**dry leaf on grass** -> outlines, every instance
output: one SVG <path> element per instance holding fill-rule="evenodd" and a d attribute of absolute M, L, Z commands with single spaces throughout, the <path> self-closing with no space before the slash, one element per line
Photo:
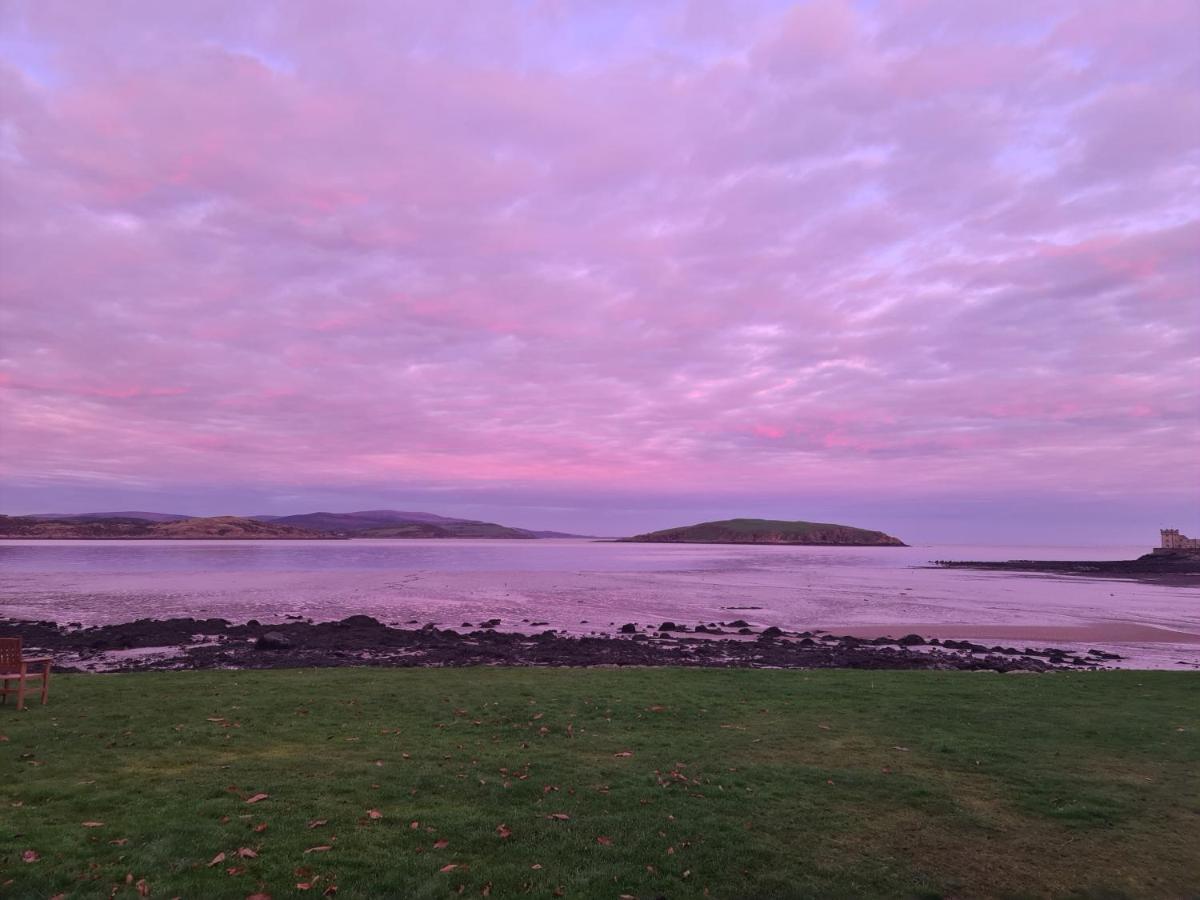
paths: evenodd
<path fill-rule="evenodd" d="M 433 845 L 434 849 L 445 849 L 450 843 L 446 838 L 436 840 Z"/>
<path fill-rule="evenodd" d="M 452 863 L 443 866 L 439 870 L 440 873 L 448 873 L 454 871 L 459 868 L 459 864 Z"/>
<path fill-rule="evenodd" d="M 306 826 L 310 829 L 314 829 L 328 824 L 328 819 L 315 819 L 309 821 Z"/>
<path fill-rule="evenodd" d="M 634 755 L 632 751 L 625 750 L 613 754 L 615 758 L 628 758 Z"/>
<path fill-rule="evenodd" d="M 108 842 L 110 845 L 117 846 L 123 846 L 129 843 L 129 838 L 121 838 L 119 839 L 115 839 Z"/>
<path fill-rule="evenodd" d="M 251 848 L 243 847 L 237 850 L 237 855 L 241 858 L 257 858 L 258 853 Z"/>
<path fill-rule="evenodd" d="M 269 798 L 269 794 L 265 793 L 256 793 L 244 801 L 248 804 L 254 804 Z"/>
<path fill-rule="evenodd" d="M 86 821 L 81 823 L 82 827 L 90 828 L 103 827 L 105 823 L 97 821 Z"/>
<path fill-rule="evenodd" d="M 208 863 L 208 867 L 212 867 L 218 865 L 223 862 L 227 859 L 225 852 L 220 852 L 214 856 L 212 860 Z"/>
<path fill-rule="evenodd" d="M 306 854 L 318 852 L 325 852 L 332 849 L 332 845 L 320 845 L 311 847 L 303 851 Z"/>
<path fill-rule="evenodd" d="M 553 813 L 546 816 L 547 819 L 563 821 L 567 821 L 571 818 L 568 814 L 559 812 L 561 813 Z"/>
<path fill-rule="evenodd" d="M 265 832 L 268 828 L 268 824 L 265 822 L 260 822 L 253 826 L 253 831 L 256 833 L 260 833 Z"/>
<path fill-rule="evenodd" d="M 505 839 L 511 837 L 512 833 L 511 829 L 505 824 L 501 823 L 495 830 L 500 838 Z"/>
<path fill-rule="evenodd" d="M 596 839 L 597 844 L 605 846 L 611 846 L 613 842 L 611 838 L 607 836 L 598 836 Z"/>
<path fill-rule="evenodd" d="M 22 861 L 26 863 L 32 863 L 40 859 L 40 855 L 35 850 L 25 850 L 22 854 Z"/>
<path fill-rule="evenodd" d="M 367 809 L 367 815 L 370 819 L 375 820 L 381 819 L 384 815 L 377 809 Z"/>
<path fill-rule="evenodd" d="M 272 900 L 271 895 L 266 893 L 259 892 L 247 896 L 246 900 Z"/>

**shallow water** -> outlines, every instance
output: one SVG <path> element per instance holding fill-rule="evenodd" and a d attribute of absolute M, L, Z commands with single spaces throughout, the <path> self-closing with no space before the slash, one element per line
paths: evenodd
<path fill-rule="evenodd" d="M 293 615 L 330 620 L 361 612 L 391 623 L 433 622 L 442 627 L 495 618 L 514 630 L 551 627 L 573 632 L 608 631 L 625 622 L 649 624 L 670 620 L 690 624 L 743 618 L 755 624 L 863 635 L 914 632 L 997 643 L 1109 648 L 1141 666 L 1200 667 L 1200 587 L 1169 587 L 1126 580 L 924 568 L 932 559 L 1119 559 L 1137 557 L 1145 548 L 927 546 L 904 548 L 803 547 L 623 544 L 572 540 L 512 541 L 345 541 L 183 542 L 171 541 L 0 541 L 0 614 L 12 617 L 98 623 L 187 615 L 270 621 Z"/>

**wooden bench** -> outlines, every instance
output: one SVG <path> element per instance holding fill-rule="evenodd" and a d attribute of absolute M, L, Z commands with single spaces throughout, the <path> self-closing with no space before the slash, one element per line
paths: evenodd
<path fill-rule="evenodd" d="M 0 703 L 7 704 L 7 698 L 10 693 L 15 693 L 17 697 L 17 709 L 23 711 L 27 680 L 41 681 L 41 702 L 44 706 L 47 702 L 52 658 L 48 656 L 34 657 L 25 657 L 22 653 L 22 639 L 18 638 L 0 638 Z M 10 681 L 17 681 L 16 687 L 10 687 Z"/>

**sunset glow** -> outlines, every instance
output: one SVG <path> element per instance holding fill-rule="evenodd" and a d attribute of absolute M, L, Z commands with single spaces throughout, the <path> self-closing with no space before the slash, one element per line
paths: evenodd
<path fill-rule="evenodd" d="M 1019 539 L 1030 532 L 1086 541 L 1149 541 L 1161 526 L 1197 527 L 1200 82 L 1195 53 L 1200 7 L 1189 0 L 1150 3 L 920 0 L 779 2 L 161 3 L 5 2 L 0 19 L 0 297 L 1 513 L 127 508 L 200 513 L 279 513 L 392 506 L 591 533 L 626 533 L 735 514 L 859 521 L 914 539 Z"/>

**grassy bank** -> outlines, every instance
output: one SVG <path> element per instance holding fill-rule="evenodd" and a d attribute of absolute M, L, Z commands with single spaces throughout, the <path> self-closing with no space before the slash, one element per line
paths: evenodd
<path fill-rule="evenodd" d="M 924 672 L 673 670 L 370 670 L 343 669 L 59 677 L 48 707 L 0 714 L 0 896 L 138 897 L 312 897 L 336 885 L 338 898 L 480 896 L 659 897 L 948 896 L 1194 896 L 1200 885 L 1200 676 L 1174 673 L 1116 672 L 1018 676 Z"/>

